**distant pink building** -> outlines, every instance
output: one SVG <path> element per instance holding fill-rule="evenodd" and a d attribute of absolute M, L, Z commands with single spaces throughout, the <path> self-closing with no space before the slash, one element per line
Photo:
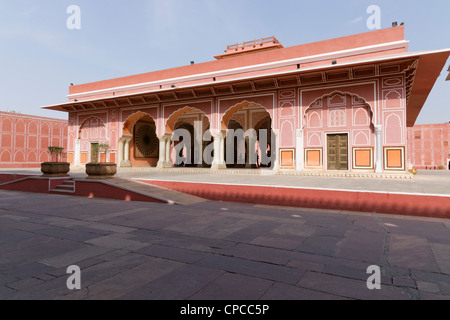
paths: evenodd
<path fill-rule="evenodd" d="M 443 166 L 448 170 L 450 170 L 450 123 L 446 123 L 444 124 L 437 124 L 417 125 L 411 128 L 408 128 L 408 158 L 413 168 L 418 169 L 434 169 Z"/>
<path fill-rule="evenodd" d="M 363 173 L 406 172 L 408 168 L 407 149 L 407 128 L 413 126 L 450 54 L 450 49 L 414 52 L 408 52 L 409 42 L 404 39 L 404 25 L 365 33 L 286 48 L 274 37 L 227 46 L 225 53 L 216 56 L 214 61 L 102 81 L 70 86 L 68 101 L 45 108 L 68 113 L 68 161 L 75 166 L 82 166 L 91 161 L 99 144 L 108 144 L 110 148 L 104 160 L 117 163 L 119 167 L 148 167 L 171 168 L 174 164 L 171 155 L 180 128 L 194 136 L 194 131 L 200 135 L 200 140 L 192 139 L 193 151 L 187 153 L 195 159 L 198 149 L 206 154 L 195 166 L 210 167 L 214 170 L 240 167 L 255 167 L 248 155 L 258 144 L 248 139 L 234 147 L 234 157 L 228 157 L 229 152 L 227 133 L 240 129 L 245 132 L 269 131 L 270 164 L 273 171 L 321 172 L 336 171 Z M 244 163 L 236 164 L 236 159 L 243 159 Z M 239 150 L 245 150 L 244 158 Z"/>
<path fill-rule="evenodd" d="M 68 124 L 66 120 L 14 113 L 0 111 L 0 168 L 27 168 L 40 167 L 41 162 L 45 162 L 50 160 L 50 156 L 48 150 L 48 146 L 55 146 L 67 148 L 67 136 Z"/>

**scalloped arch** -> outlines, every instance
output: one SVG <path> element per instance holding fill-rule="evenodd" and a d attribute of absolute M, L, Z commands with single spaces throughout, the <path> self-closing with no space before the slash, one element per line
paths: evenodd
<path fill-rule="evenodd" d="M 123 123 L 123 131 L 122 135 L 132 135 L 133 128 L 137 121 L 144 117 L 148 116 L 149 117 L 156 123 L 156 122 L 152 116 L 148 113 L 141 111 L 136 111 L 136 112 L 127 117 Z"/>
<path fill-rule="evenodd" d="M 310 104 L 306 110 L 303 116 L 303 125 L 302 129 L 305 129 L 306 125 L 306 119 L 308 112 L 312 107 L 314 105 L 324 98 L 331 97 L 337 94 L 343 95 L 341 96 L 348 95 L 352 97 L 352 98 L 355 97 L 359 99 L 364 101 L 364 104 L 361 105 L 366 105 L 369 107 L 370 111 L 370 119 L 371 117 L 370 123 L 375 127 L 374 111 L 372 107 L 366 100 L 366 99 L 356 94 L 348 92 L 341 91 L 339 90 L 335 90 L 335 91 L 328 93 L 324 94 L 321 96 L 317 98 L 312 102 Z"/>
<path fill-rule="evenodd" d="M 265 109 L 266 111 L 269 115 L 273 121 L 272 116 L 267 108 L 266 108 L 262 105 L 258 103 L 253 102 L 246 100 L 243 101 L 232 106 L 225 111 L 223 116 L 222 117 L 221 126 L 221 130 L 227 130 L 228 124 L 228 123 L 234 114 L 235 113 L 239 110 L 245 107 L 252 105 L 256 106 L 256 107 Z"/>
<path fill-rule="evenodd" d="M 208 119 L 209 123 L 211 123 L 211 120 L 209 116 L 203 111 L 197 108 L 188 106 L 184 106 L 186 107 L 181 108 L 174 112 L 168 117 L 166 122 L 165 125 L 165 133 L 167 134 L 171 134 L 173 133 L 175 128 L 174 127 L 179 117 L 180 117 L 185 114 L 195 110 L 205 115 Z"/>
<path fill-rule="evenodd" d="M 81 131 L 86 123 L 88 121 L 92 119 L 98 119 L 101 124 L 106 128 L 105 124 L 101 118 L 96 116 L 91 116 L 89 117 L 82 122 L 79 128 L 78 135 L 78 139 L 81 139 Z"/>

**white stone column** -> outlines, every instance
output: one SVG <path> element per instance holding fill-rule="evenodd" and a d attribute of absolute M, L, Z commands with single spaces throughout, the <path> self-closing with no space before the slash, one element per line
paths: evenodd
<path fill-rule="evenodd" d="M 298 129 L 296 133 L 296 171 L 300 172 L 303 171 L 304 151 L 303 129 Z"/>
<path fill-rule="evenodd" d="M 225 141 L 224 136 L 221 132 L 216 133 L 218 134 L 213 135 L 214 139 L 214 159 L 211 168 L 212 170 L 225 169 L 226 169 L 226 165 L 224 159 L 224 145 Z"/>
<path fill-rule="evenodd" d="M 168 168 L 172 167 L 172 165 L 170 161 L 170 145 L 171 141 L 170 136 L 164 135 L 158 137 L 159 141 L 159 160 L 157 166 L 157 168 Z"/>
<path fill-rule="evenodd" d="M 159 160 L 157 164 L 157 167 L 160 168 L 164 168 L 164 167 L 166 160 L 166 141 L 165 136 L 158 136 L 159 142 Z"/>
<path fill-rule="evenodd" d="M 375 154 L 376 152 L 375 159 L 375 172 L 378 173 L 382 173 L 383 171 L 383 153 L 382 132 L 382 127 L 381 125 L 377 125 L 376 127 L 375 125 Z"/>
<path fill-rule="evenodd" d="M 117 158 L 118 156 L 117 163 L 118 168 L 120 168 L 124 159 L 123 153 L 124 151 L 123 144 L 123 140 L 124 139 L 120 138 L 118 143 Z"/>
<path fill-rule="evenodd" d="M 280 163 L 279 159 L 280 155 L 280 147 L 279 149 L 280 142 L 279 133 L 279 129 L 273 129 L 272 132 L 273 130 L 275 144 L 275 148 L 272 147 L 272 149 L 274 149 L 275 154 L 273 166 L 273 170 L 274 172 L 278 172 L 280 168 Z"/>
<path fill-rule="evenodd" d="M 129 167 L 131 166 L 130 159 L 130 146 L 131 138 L 124 138 L 123 141 L 123 160 L 121 163 L 121 167 Z"/>
<path fill-rule="evenodd" d="M 80 139 L 76 139 L 75 141 L 74 160 L 74 166 L 77 167 L 81 165 L 81 143 Z"/>
<path fill-rule="evenodd" d="M 166 142 L 165 140 L 166 145 L 165 149 L 166 153 L 165 160 L 165 165 L 167 168 L 171 168 L 173 166 L 170 158 L 171 150 L 171 136 L 166 136 Z"/>

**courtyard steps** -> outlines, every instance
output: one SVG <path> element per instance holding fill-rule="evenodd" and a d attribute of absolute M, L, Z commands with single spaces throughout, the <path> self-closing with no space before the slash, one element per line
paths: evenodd
<path fill-rule="evenodd" d="M 62 184 L 55 186 L 55 188 L 50 190 L 50 192 L 63 193 L 75 193 L 75 181 L 71 179 L 69 180 L 65 180 Z"/>

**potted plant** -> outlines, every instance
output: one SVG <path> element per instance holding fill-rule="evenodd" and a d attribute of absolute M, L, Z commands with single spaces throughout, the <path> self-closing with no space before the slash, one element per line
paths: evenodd
<path fill-rule="evenodd" d="M 43 173 L 43 177 L 63 177 L 68 176 L 68 172 L 70 171 L 70 163 L 66 162 L 62 162 L 62 156 L 65 148 L 53 146 L 48 146 L 48 150 L 50 154 L 51 161 L 47 162 L 41 163 L 41 172 Z"/>
<path fill-rule="evenodd" d="M 113 177 L 117 172 L 117 167 L 116 163 L 106 162 L 106 161 L 110 147 L 107 143 L 93 146 L 93 151 L 95 155 L 93 158 L 96 160 L 86 164 L 86 173 L 88 176 L 88 178 L 94 179 L 109 178 Z M 102 160 L 102 154 L 106 155 Z"/>

